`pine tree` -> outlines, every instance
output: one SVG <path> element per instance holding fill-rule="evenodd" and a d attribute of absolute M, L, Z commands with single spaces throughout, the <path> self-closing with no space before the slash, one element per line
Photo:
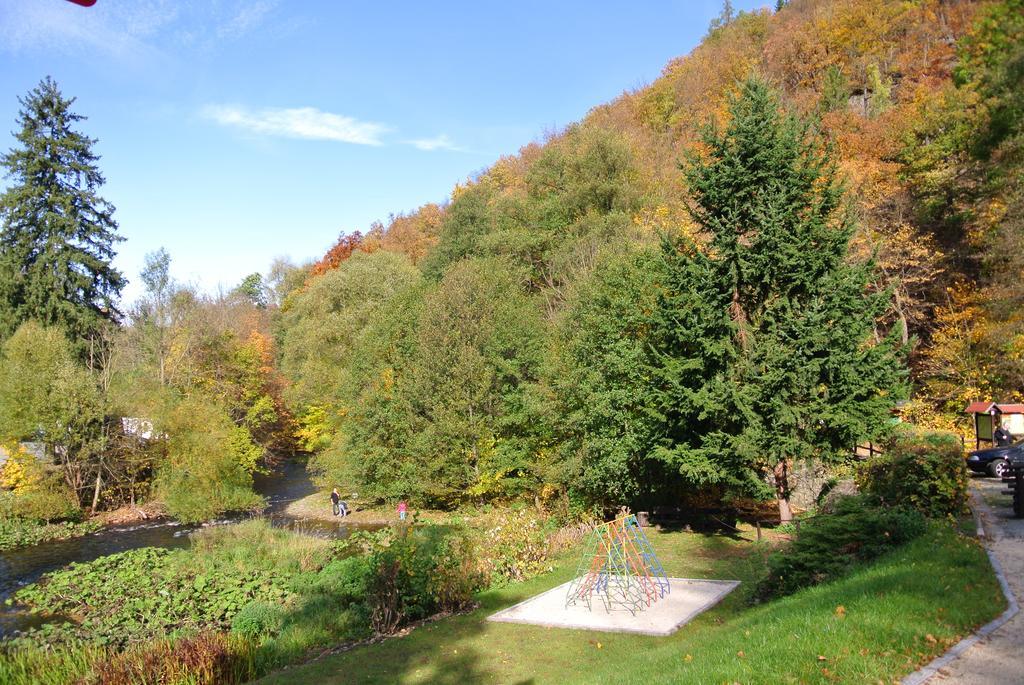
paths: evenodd
<path fill-rule="evenodd" d="M 82 352 L 106 322 L 119 319 L 116 300 L 125 284 L 122 274 L 111 265 L 118 236 L 113 206 L 97 194 L 105 180 L 97 166 L 98 156 L 91 151 L 95 141 L 72 128 L 83 117 L 70 110 L 74 100 L 64 98 L 53 80 L 47 77 L 24 98 L 20 98 L 19 131 L 15 134 L 19 145 L 0 159 L 12 184 L 0 199 L 0 339 L 9 337 L 22 322 L 33 318 L 48 325 L 59 325 Z"/>
<path fill-rule="evenodd" d="M 849 82 L 839 66 L 831 65 L 825 74 L 819 108 L 820 112 L 831 112 L 847 108 L 850 94 Z"/>
<path fill-rule="evenodd" d="M 659 390 L 668 431 L 658 454 L 692 482 L 718 483 L 745 494 L 770 496 L 772 481 L 782 520 L 790 519 L 788 472 L 794 460 L 816 458 L 832 463 L 845 459 L 856 441 L 881 436 L 890 424 L 889 411 L 905 390 L 905 372 L 895 334 L 880 339 L 875 323 L 885 310 L 886 296 L 867 294 L 871 264 L 849 264 L 846 251 L 854 226 L 834 161 L 801 121 L 782 111 L 778 98 L 762 80 L 750 78 L 730 103 L 731 120 L 723 133 L 711 128 L 705 133 L 706 157 L 691 159 L 685 173 L 693 199 L 691 214 L 708 238 L 707 245 L 666 242 L 663 252 L 668 273 L 654 323 L 660 337 Z"/>

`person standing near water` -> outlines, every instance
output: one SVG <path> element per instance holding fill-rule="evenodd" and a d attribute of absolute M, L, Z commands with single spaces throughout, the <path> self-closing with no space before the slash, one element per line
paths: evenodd
<path fill-rule="evenodd" d="M 340 512 L 340 508 L 339 506 L 340 500 L 340 496 L 336 487 L 332 491 L 331 496 L 333 515 L 338 516 Z"/>
<path fill-rule="evenodd" d="M 398 513 L 400 521 L 405 521 L 407 512 L 407 504 L 404 499 L 399 501 L 397 508 Z"/>

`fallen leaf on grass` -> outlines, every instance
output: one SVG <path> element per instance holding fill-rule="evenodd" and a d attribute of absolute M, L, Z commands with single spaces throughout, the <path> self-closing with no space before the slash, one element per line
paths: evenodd
<path fill-rule="evenodd" d="M 743 658 L 745 655 L 744 651 L 741 650 L 737 652 L 737 657 L 739 658 Z"/>
<path fill-rule="evenodd" d="M 839 618 L 844 618 L 846 614 L 846 609 L 843 605 L 839 605 L 835 610 L 835 615 Z"/>
<path fill-rule="evenodd" d="M 686 654 L 684 657 L 684 661 L 688 663 L 692 662 L 693 658 L 691 654 Z"/>

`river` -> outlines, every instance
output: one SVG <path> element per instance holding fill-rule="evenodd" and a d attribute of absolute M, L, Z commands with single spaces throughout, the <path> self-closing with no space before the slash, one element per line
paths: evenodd
<path fill-rule="evenodd" d="M 32 624 L 34 618 L 4 605 L 4 601 L 19 588 L 36 580 L 45 573 L 61 568 L 73 562 L 87 562 L 103 556 L 141 547 L 179 548 L 189 546 L 188 534 L 205 526 L 227 524 L 239 521 L 239 516 L 198 524 L 182 524 L 175 521 L 165 520 L 122 526 L 109 527 L 95 533 L 67 540 L 52 541 L 0 553 L 0 639 Z M 268 505 L 262 515 L 268 517 L 275 526 L 286 527 L 308 534 L 329 537 L 343 537 L 356 528 L 376 528 L 380 526 L 355 526 L 347 524 L 295 519 L 282 513 L 289 503 L 316 491 L 301 463 L 287 462 L 273 474 L 255 476 L 253 488 L 267 499 Z"/>

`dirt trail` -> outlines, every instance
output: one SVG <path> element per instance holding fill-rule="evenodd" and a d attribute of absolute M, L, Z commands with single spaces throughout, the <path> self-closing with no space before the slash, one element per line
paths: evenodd
<path fill-rule="evenodd" d="M 942 669 L 927 682 L 931 684 L 946 683 L 962 683 L 968 685 L 1019 685 L 1024 682 L 1024 610 L 997 630 L 968 649 L 961 657 Z M 1004 487 L 998 480 L 987 478 L 975 478 L 973 485 L 976 501 L 981 500 L 978 507 L 988 538 L 987 545 L 997 558 L 1010 588 L 1020 604 L 1024 597 L 1024 519 L 1013 519 L 1009 496 L 1000 494 Z"/>

